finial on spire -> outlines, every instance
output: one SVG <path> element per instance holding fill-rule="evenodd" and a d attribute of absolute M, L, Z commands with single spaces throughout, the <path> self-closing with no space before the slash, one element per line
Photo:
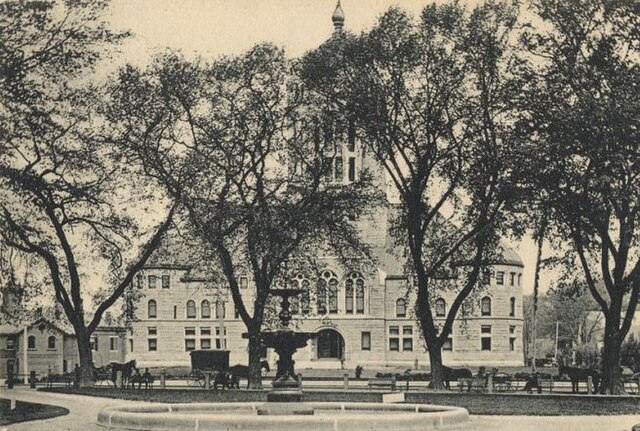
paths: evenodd
<path fill-rule="evenodd" d="M 337 32 L 341 32 L 344 25 L 344 22 L 345 18 L 344 13 L 341 7 L 340 0 L 338 0 L 336 6 L 336 7 L 332 15 L 332 19 L 334 27 L 334 31 Z"/>

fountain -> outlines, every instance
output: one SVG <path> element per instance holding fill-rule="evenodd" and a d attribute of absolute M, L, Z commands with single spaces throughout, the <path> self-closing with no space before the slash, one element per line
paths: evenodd
<path fill-rule="evenodd" d="M 278 355 L 277 370 L 272 385 L 272 391 L 267 395 L 268 402 L 278 402 L 282 403 L 301 402 L 303 397 L 300 379 L 295 370 L 293 356 L 298 348 L 304 348 L 309 340 L 316 337 L 316 333 L 293 331 L 289 327 L 292 316 L 290 309 L 290 297 L 302 294 L 304 290 L 298 289 L 271 289 L 270 293 L 274 296 L 282 298 L 281 305 L 282 309 L 278 316 L 282 325 L 282 329 L 261 332 L 261 341 L 265 347 L 273 348 Z M 291 414 L 286 406 L 280 406 L 276 408 L 259 410 L 259 414 Z M 295 414 L 313 414 L 313 410 L 303 409 L 295 408 Z M 248 334 L 243 334 L 244 338 Z"/>
<path fill-rule="evenodd" d="M 303 290 L 293 289 L 272 289 L 271 294 L 282 299 L 282 309 L 278 316 L 282 325 L 281 329 L 261 332 L 261 340 L 264 345 L 274 349 L 279 356 L 276 375 L 266 402 L 193 403 L 189 404 L 140 404 L 124 406 L 107 407 L 101 410 L 98 416 L 98 424 L 113 429 L 160 430 L 182 429 L 205 430 L 222 430 L 235 429 L 267 431 L 272 430 L 284 431 L 305 429 L 314 430 L 385 430 L 390 429 L 421 430 L 460 425 L 468 421 L 468 412 L 465 408 L 385 402 L 381 403 L 329 402 L 304 402 L 300 379 L 295 372 L 293 356 L 297 349 L 302 348 L 318 334 L 294 331 L 288 327 L 292 317 L 289 307 L 289 297 L 301 294 Z M 393 394 L 399 402 L 405 398 L 402 393 Z"/>

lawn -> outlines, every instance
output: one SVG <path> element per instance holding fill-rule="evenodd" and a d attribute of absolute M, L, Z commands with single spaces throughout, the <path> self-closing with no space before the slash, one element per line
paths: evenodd
<path fill-rule="evenodd" d="M 55 406 L 17 401 L 15 410 L 10 410 L 10 400 L 6 399 L 0 399 L 0 426 L 9 425 L 14 423 L 45 419 L 61 416 L 68 414 L 70 412 L 66 408 Z"/>
<path fill-rule="evenodd" d="M 451 392 L 417 391 L 406 393 L 406 402 L 458 406 L 467 408 L 471 414 L 482 415 L 538 415 L 543 416 L 566 415 L 605 415 L 640 414 L 640 397 L 620 396 L 616 397 L 596 395 L 592 396 L 583 395 L 515 394 L 480 394 Z M 184 403 L 201 402 L 259 402 L 266 401 L 267 391 L 232 390 L 220 391 L 188 390 L 183 389 L 123 390 L 111 388 L 95 388 L 69 389 L 62 387 L 44 390 L 49 391 L 131 400 L 140 400 L 156 402 Z M 312 402 L 332 401 L 341 402 L 381 402 L 381 392 L 352 390 L 346 391 L 325 391 L 311 390 L 304 393 L 305 400 Z"/>

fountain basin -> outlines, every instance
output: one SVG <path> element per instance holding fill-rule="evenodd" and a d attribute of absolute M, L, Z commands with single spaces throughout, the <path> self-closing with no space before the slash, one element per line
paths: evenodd
<path fill-rule="evenodd" d="M 146 430 L 169 430 L 173 429 L 186 430 L 277 430 L 281 431 L 306 429 L 311 430 L 387 430 L 391 429 L 414 430 L 427 430 L 467 423 L 469 415 L 465 408 L 417 404 L 353 403 L 327 402 L 310 402 L 304 404 L 305 408 L 313 409 L 313 415 L 259 415 L 258 411 L 267 407 L 270 403 L 221 403 L 175 404 L 149 404 L 132 406 L 106 407 L 98 414 L 98 424 L 111 429 Z"/>

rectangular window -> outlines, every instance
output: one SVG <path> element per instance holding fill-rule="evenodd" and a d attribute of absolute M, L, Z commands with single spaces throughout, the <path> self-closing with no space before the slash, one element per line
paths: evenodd
<path fill-rule="evenodd" d="M 403 351 L 412 351 L 413 349 L 413 327 L 411 326 L 403 326 Z"/>
<path fill-rule="evenodd" d="M 355 180 L 355 157 L 349 157 L 348 160 L 348 178 L 349 182 L 354 182 Z"/>
<path fill-rule="evenodd" d="M 190 339 L 185 339 L 185 351 L 192 351 L 196 349 L 196 340 L 194 339 L 188 338 Z"/>
<path fill-rule="evenodd" d="M 486 351 L 490 351 L 491 349 L 491 325 L 481 325 L 481 350 Z"/>
<path fill-rule="evenodd" d="M 482 337 L 481 340 L 481 349 L 484 351 L 491 351 L 491 337 Z"/>
<path fill-rule="evenodd" d="M 513 286 L 515 285 L 515 281 L 516 273 L 512 272 L 510 274 L 510 285 Z"/>
<path fill-rule="evenodd" d="M 399 351 L 399 327 L 397 326 L 390 326 L 389 329 L 389 350 L 394 351 Z"/>
<path fill-rule="evenodd" d="M 499 271 L 501 272 L 497 272 L 496 277 L 496 284 L 499 285 L 504 285 L 504 274 L 506 273 Z"/>
<path fill-rule="evenodd" d="M 509 333 L 511 334 L 515 334 L 515 332 L 516 326 L 513 326 L 513 325 L 509 327 Z"/>
<path fill-rule="evenodd" d="M 156 288 L 157 276 L 153 275 L 149 275 L 148 278 L 148 286 L 150 289 L 154 289 Z"/>
<path fill-rule="evenodd" d="M 133 353 L 134 351 L 134 341 L 133 339 L 129 339 L 129 352 Z"/>
<path fill-rule="evenodd" d="M 509 341 L 510 351 L 515 351 L 515 347 L 516 339 L 515 337 L 510 337 Z"/>
<path fill-rule="evenodd" d="M 224 334 L 221 338 L 220 332 L 221 332 L 219 327 L 215 329 L 216 341 L 216 349 L 226 349 L 227 343 L 226 341 L 227 331 L 225 327 L 223 333 Z"/>
<path fill-rule="evenodd" d="M 148 351 L 157 351 L 157 339 L 148 339 Z"/>
<path fill-rule="evenodd" d="M 194 336 L 196 335 L 196 331 L 195 327 L 186 327 L 185 330 L 185 336 Z"/>
<path fill-rule="evenodd" d="M 352 152 L 355 151 L 355 147 L 356 131 L 354 122 L 352 121 L 353 120 L 349 121 L 348 129 L 347 144 L 348 151 Z"/>
<path fill-rule="evenodd" d="M 92 351 L 98 351 L 98 342 L 97 337 L 91 337 L 90 340 L 90 347 Z"/>
<path fill-rule="evenodd" d="M 118 337 L 110 337 L 110 351 L 117 351 L 118 349 Z"/>
<path fill-rule="evenodd" d="M 248 277 L 244 276 L 240 277 L 240 287 L 241 289 L 245 289 L 248 288 Z"/>
<path fill-rule="evenodd" d="M 343 158 L 341 157 L 336 157 L 335 160 L 335 168 L 334 181 L 337 182 L 341 182 L 343 177 Z"/>
<path fill-rule="evenodd" d="M 138 290 L 143 288 L 143 275 L 141 274 L 137 274 L 136 281 Z"/>
<path fill-rule="evenodd" d="M 173 318 L 176 319 L 177 319 L 177 306 L 174 306 L 173 309 Z"/>
<path fill-rule="evenodd" d="M 371 332 L 361 332 L 361 350 L 365 350 L 367 351 L 371 350 Z"/>
<path fill-rule="evenodd" d="M 201 327 L 200 330 L 200 335 L 203 336 L 210 336 L 211 334 L 211 328 L 209 327 Z"/>
<path fill-rule="evenodd" d="M 482 325 L 481 328 L 481 333 L 484 334 L 491 334 L 491 326 L 489 325 Z"/>
<path fill-rule="evenodd" d="M 151 336 L 156 336 L 157 334 L 157 328 L 155 327 L 148 327 L 148 335 Z"/>
<path fill-rule="evenodd" d="M 490 269 L 489 271 L 488 269 L 483 271 L 483 282 L 486 284 L 490 284 L 491 274 Z"/>
<path fill-rule="evenodd" d="M 171 288 L 170 287 L 170 276 L 168 275 L 163 275 L 162 278 L 162 288 L 167 289 Z"/>
<path fill-rule="evenodd" d="M 211 339 L 209 338 L 204 338 L 200 340 L 200 348 L 203 350 L 210 350 L 211 348 Z"/>
<path fill-rule="evenodd" d="M 518 274 L 518 286 L 522 285 L 521 284 L 521 278 L 522 274 Z"/>
<path fill-rule="evenodd" d="M 7 337 L 6 342 L 6 349 L 9 350 L 14 350 L 15 348 L 15 340 L 14 338 L 10 336 L 11 337 Z"/>
<path fill-rule="evenodd" d="M 452 337 L 448 337 L 445 341 L 443 345 L 442 349 L 446 351 L 452 351 L 453 349 Z"/>

